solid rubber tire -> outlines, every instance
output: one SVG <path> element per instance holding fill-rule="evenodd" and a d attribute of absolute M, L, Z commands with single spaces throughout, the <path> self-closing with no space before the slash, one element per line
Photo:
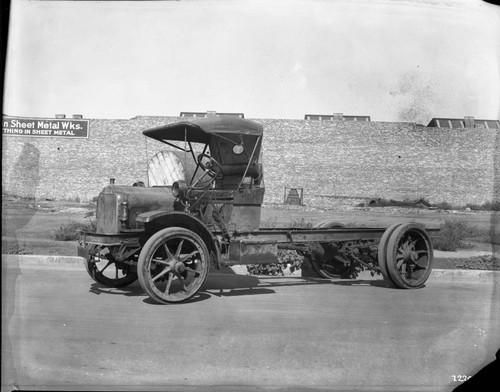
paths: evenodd
<path fill-rule="evenodd" d="M 387 250 L 388 242 L 392 234 L 397 227 L 401 226 L 402 223 L 397 223 L 388 227 L 383 234 L 380 240 L 378 248 L 378 264 L 383 277 L 385 282 L 391 287 L 397 287 L 396 283 L 392 279 L 388 271 L 387 266 Z"/>
<path fill-rule="evenodd" d="M 432 272 L 433 254 L 432 242 L 431 242 L 430 238 L 421 225 L 411 223 L 407 223 L 400 226 L 393 232 L 389 240 L 387 248 L 387 268 L 392 280 L 399 288 L 408 289 L 415 289 L 423 287 L 431 272 Z M 399 241 L 408 230 L 414 230 L 420 232 L 427 245 L 428 251 L 428 267 L 425 278 L 419 285 L 414 286 L 409 284 L 402 279 L 397 270 L 397 265 L 395 265 L 396 260 L 394 260 L 396 251 L 399 245 Z"/>

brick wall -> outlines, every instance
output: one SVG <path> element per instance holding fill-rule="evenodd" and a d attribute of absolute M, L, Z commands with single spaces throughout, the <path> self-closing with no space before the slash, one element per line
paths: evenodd
<path fill-rule="evenodd" d="M 454 204 L 481 203 L 500 197 L 500 131 L 482 128 L 464 129 L 426 128 L 407 123 L 333 121 L 283 120 L 255 119 L 265 127 L 263 153 L 267 202 L 282 203 L 285 187 L 304 187 L 304 204 L 316 206 L 338 204 L 339 200 L 350 203 L 357 198 L 390 198 L 398 200 L 424 197 L 432 202 L 446 201 Z M 2 193 L 53 199 L 91 200 L 113 177 L 118 184 L 130 184 L 138 180 L 146 181 L 148 159 L 167 146 L 143 136 L 141 131 L 147 128 L 181 120 L 177 117 L 136 117 L 129 120 L 113 120 L 91 119 L 89 123 L 89 139 L 48 138 L 19 136 L 4 136 L 2 151 Z"/>
<path fill-rule="evenodd" d="M 315 199 L 315 204 L 327 202 L 320 196 L 379 197 L 399 200 L 424 197 L 433 202 L 446 201 L 459 204 L 484 202 L 493 199 L 495 183 L 499 187 L 498 171 L 495 179 L 495 167 L 500 164 L 498 145 L 499 132 L 483 128 L 469 129 L 452 129 L 417 127 L 407 123 L 364 122 L 328 122 L 293 120 L 262 120 L 266 130 L 264 145 L 266 169 L 266 185 L 282 189 L 286 186 L 305 187 L 305 199 Z M 282 192 L 273 192 L 270 200 L 277 201 L 282 197 Z"/>

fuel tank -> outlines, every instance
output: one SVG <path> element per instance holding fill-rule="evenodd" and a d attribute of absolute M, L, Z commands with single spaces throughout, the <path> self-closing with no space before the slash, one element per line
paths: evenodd
<path fill-rule="evenodd" d="M 171 192 L 171 186 L 146 187 L 117 185 L 112 184 L 105 187 L 100 193 L 98 197 L 96 214 L 97 220 L 97 227 L 96 232 L 100 234 L 117 234 L 124 230 L 138 229 L 141 228 L 136 220 L 137 215 L 144 212 L 156 210 L 174 211 L 173 205 L 175 198 Z"/>

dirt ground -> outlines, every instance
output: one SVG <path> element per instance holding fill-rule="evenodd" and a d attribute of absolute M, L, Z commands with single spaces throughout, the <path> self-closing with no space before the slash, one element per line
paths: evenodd
<path fill-rule="evenodd" d="M 345 206 L 332 209 L 322 209 L 304 206 L 275 205 L 267 204 L 262 207 L 261 218 L 261 227 L 288 227 L 300 221 L 313 223 L 327 219 L 336 221 L 352 227 L 387 227 L 394 223 L 401 222 L 416 222 L 421 223 L 428 227 L 439 227 L 446 219 L 455 218 L 461 218 L 465 219 L 483 233 L 486 240 L 492 231 L 492 225 L 498 225 L 500 214 L 485 212 L 432 210 L 417 208 L 389 207 L 363 207 Z M 13 246 L 32 254 L 45 255 L 76 256 L 76 241 L 54 241 L 54 233 L 61 225 L 71 222 L 84 222 L 95 217 L 88 217 L 89 213 L 95 212 L 95 204 L 47 201 L 39 202 L 28 202 L 10 197 L 2 197 L 2 253 L 12 253 Z M 493 246 L 485 241 L 471 243 L 472 250 L 491 251 Z M 496 227 L 496 233 L 500 232 L 500 227 Z"/>

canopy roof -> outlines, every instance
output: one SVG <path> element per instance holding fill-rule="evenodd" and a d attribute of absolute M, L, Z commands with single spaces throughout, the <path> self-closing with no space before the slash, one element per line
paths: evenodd
<path fill-rule="evenodd" d="M 144 135 L 160 141 L 182 141 L 186 140 L 190 142 L 201 143 L 209 143 L 211 136 L 216 136 L 227 137 L 231 135 L 245 135 L 258 137 L 263 135 L 263 127 L 258 123 L 232 116 L 219 116 L 215 117 L 186 119 L 182 121 L 142 131 Z"/>

